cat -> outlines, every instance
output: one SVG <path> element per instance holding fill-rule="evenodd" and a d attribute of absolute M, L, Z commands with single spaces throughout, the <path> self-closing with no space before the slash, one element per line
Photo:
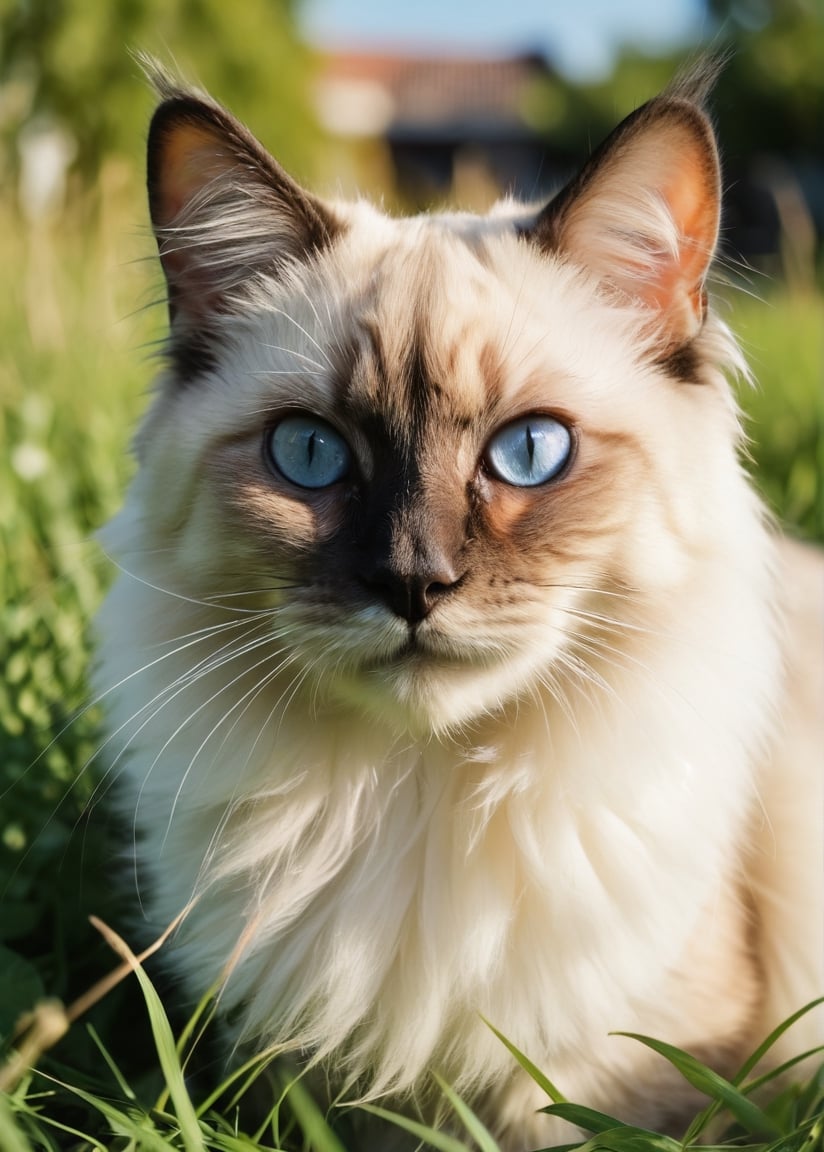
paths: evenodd
<path fill-rule="evenodd" d="M 192 999 L 216 986 L 228 1044 L 297 1053 L 328 1071 L 333 1091 L 427 1109 L 435 1069 L 470 1102 L 507 1149 L 521 1151 L 558 1137 L 558 1122 L 536 1111 L 548 1102 L 488 1026 L 494 1024 L 573 1099 L 639 1124 L 677 1127 L 698 1099 L 663 1060 L 614 1029 L 646 1033 L 688 1049 L 729 1075 L 770 1026 L 824 990 L 822 955 L 820 557 L 777 536 L 739 461 L 743 430 L 727 378 L 747 371 L 734 337 L 708 304 L 706 282 L 718 241 L 721 192 L 717 144 L 705 106 L 713 68 L 695 69 L 624 120 L 552 201 L 536 207 L 505 200 L 483 216 L 444 211 L 396 220 L 366 202 L 329 202 L 300 187 L 222 105 L 154 68 L 159 101 L 148 136 L 148 196 L 170 307 L 167 364 L 135 443 L 139 469 L 122 509 L 101 537 L 121 570 L 100 613 L 97 686 L 108 701 L 110 771 L 134 840 L 133 881 L 151 934 L 187 911 L 167 950 Z M 821 1031 L 812 1015 L 789 1036 L 793 1052 Z"/>

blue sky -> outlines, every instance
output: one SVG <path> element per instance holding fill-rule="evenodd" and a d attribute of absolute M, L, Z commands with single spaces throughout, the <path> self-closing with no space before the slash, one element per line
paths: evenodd
<path fill-rule="evenodd" d="M 433 51 L 501 53 L 538 48 L 555 64 L 574 77 L 593 78 L 607 71 L 614 53 L 623 42 L 652 51 L 687 45 L 708 32 L 702 0 L 458 0 L 400 0 L 306 0 L 297 8 L 305 36 L 316 44 L 337 47 L 365 47 Z"/>

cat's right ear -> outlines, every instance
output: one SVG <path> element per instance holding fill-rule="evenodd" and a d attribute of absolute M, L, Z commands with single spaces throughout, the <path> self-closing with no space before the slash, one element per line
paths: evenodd
<path fill-rule="evenodd" d="M 304 259 L 330 244 L 342 227 L 328 207 L 301 188 L 234 117 L 204 96 L 165 84 L 160 91 L 165 98 L 155 112 L 149 132 L 147 181 L 151 218 L 168 287 L 170 314 L 198 321 L 211 314 L 231 311 L 245 284 L 264 274 L 277 275 L 289 262 Z"/>

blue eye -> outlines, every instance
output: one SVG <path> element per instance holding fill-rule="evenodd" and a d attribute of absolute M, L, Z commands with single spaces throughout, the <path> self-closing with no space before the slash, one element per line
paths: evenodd
<path fill-rule="evenodd" d="M 491 472 L 499 479 L 513 486 L 530 487 L 545 483 L 559 473 L 569 459 L 572 448 L 572 435 L 565 425 L 546 415 L 534 414 L 516 420 L 500 429 L 491 439 L 485 452 L 485 461 Z"/>
<path fill-rule="evenodd" d="M 268 447 L 272 461 L 285 478 L 298 486 L 309 489 L 318 489 L 330 486 L 344 478 L 350 469 L 351 453 L 346 441 L 330 424 L 318 417 L 306 415 L 294 415 L 282 419 L 270 435 Z"/>

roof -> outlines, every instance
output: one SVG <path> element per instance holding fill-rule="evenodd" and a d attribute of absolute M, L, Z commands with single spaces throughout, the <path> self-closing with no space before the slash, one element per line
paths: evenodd
<path fill-rule="evenodd" d="M 526 106 L 536 80 L 551 74 L 545 60 L 536 54 L 501 58 L 484 58 L 464 56 L 423 56 L 339 52 L 322 57 L 317 86 L 318 112 L 325 127 L 336 134 L 365 136 L 383 134 L 392 129 L 468 123 L 509 125 L 523 129 L 527 125 Z"/>

